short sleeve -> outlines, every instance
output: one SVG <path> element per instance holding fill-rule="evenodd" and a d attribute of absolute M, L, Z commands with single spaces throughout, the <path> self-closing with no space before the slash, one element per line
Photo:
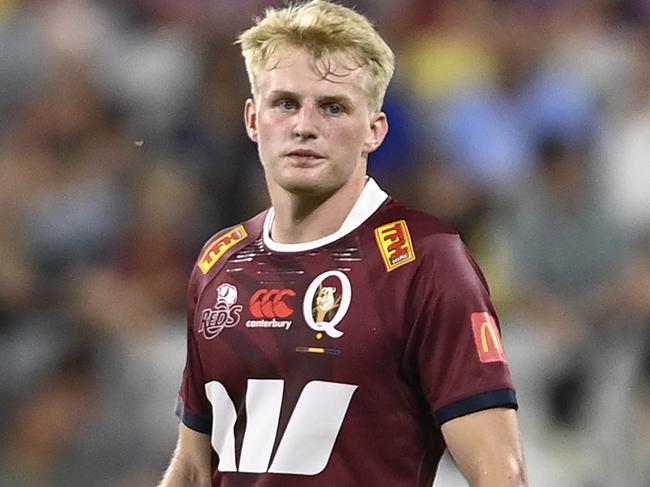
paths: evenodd
<path fill-rule="evenodd" d="M 485 409 L 496 407 L 517 408 L 517 403 L 504 351 L 502 347 L 498 320 L 489 296 L 487 284 L 478 266 L 456 233 L 431 236 L 423 259 L 414 278 L 411 306 L 412 325 L 407 343 L 407 359 L 417 370 L 423 392 L 439 425 L 451 419 Z"/>
<path fill-rule="evenodd" d="M 211 430 L 212 417 L 210 404 L 205 393 L 205 380 L 198 347 L 193 330 L 195 311 L 197 301 L 196 290 L 196 275 L 193 271 L 188 287 L 187 300 L 187 343 L 186 362 L 179 393 L 176 409 L 176 414 L 185 425 L 196 431 L 209 434 Z"/>

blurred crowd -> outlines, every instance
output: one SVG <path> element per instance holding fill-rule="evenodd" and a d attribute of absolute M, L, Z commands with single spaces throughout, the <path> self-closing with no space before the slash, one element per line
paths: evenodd
<path fill-rule="evenodd" d="M 177 425 L 173 410 L 185 356 L 184 286 L 201 245 L 214 231 L 252 216 L 269 204 L 255 147 L 245 136 L 241 113 L 250 89 L 235 38 L 267 6 L 283 2 L 256 0 L 0 0 L 0 424 L 0 485 L 10 487 L 73 486 L 154 486 L 173 449 Z M 385 101 L 391 129 L 385 145 L 370 158 L 370 173 L 402 202 L 432 213 L 457 228 L 487 274 L 500 319 L 521 407 L 520 416 L 531 487 L 650 487 L 650 2 L 643 0 L 360 0 L 346 3 L 369 15 L 397 53 L 397 73 Z M 436 486 L 465 486 L 447 459 Z"/>

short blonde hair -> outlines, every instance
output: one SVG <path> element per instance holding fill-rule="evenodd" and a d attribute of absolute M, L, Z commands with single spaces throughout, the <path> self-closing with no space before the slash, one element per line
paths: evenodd
<path fill-rule="evenodd" d="M 257 96 L 257 75 L 262 69 L 267 69 L 271 58 L 280 48 L 293 47 L 304 48 L 317 62 L 330 54 L 340 53 L 349 54 L 359 67 L 366 69 L 370 76 L 367 92 L 369 107 L 375 111 L 379 111 L 383 103 L 384 96 L 394 71 L 394 54 L 366 17 L 349 8 L 323 0 L 313 0 L 306 3 L 289 5 L 282 8 L 268 8 L 264 16 L 256 19 L 255 25 L 242 33 L 237 40 L 241 47 L 247 70 L 253 96 Z M 326 71 L 319 74 L 327 75 Z"/>

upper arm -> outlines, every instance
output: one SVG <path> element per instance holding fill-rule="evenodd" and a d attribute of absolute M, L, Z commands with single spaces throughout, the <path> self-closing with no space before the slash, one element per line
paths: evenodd
<path fill-rule="evenodd" d="M 438 235 L 429 245 L 428 252 L 422 251 L 420 269 L 413 279 L 409 321 L 410 325 L 404 357 L 405 366 L 414 368 L 420 379 L 422 389 L 438 424 L 478 411 L 498 407 L 517 408 L 517 403 L 505 353 L 500 338 L 499 322 L 490 298 L 487 286 L 480 270 L 457 235 Z"/>
<path fill-rule="evenodd" d="M 160 487 L 165 487 L 202 486 L 207 487 L 211 486 L 210 473 L 211 451 L 210 437 L 206 434 L 192 430 L 181 422 L 179 426 L 179 430 L 177 444 L 169 468 L 166 473 Z"/>
<path fill-rule="evenodd" d="M 526 474 L 515 410 L 502 408 L 492 408 L 452 419 L 442 425 L 442 432 L 448 448 L 460 470 L 472 487 L 487 487 L 491 486 L 508 487 L 523 487 L 527 485 Z"/>

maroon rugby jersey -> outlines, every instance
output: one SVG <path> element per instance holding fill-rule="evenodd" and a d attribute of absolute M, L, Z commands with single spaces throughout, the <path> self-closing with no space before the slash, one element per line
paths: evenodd
<path fill-rule="evenodd" d="M 272 208 L 245 223 L 220 232 L 208 241 L 193 271 L 188 292 L 188 350 L 177 412 L 184 425 L 212 436 L 212 486 L 430 486 L 445 447 L 439 426 L 447 420 L 486 408 L 517 406 L 485 280 L 457 234 L 428 215 L 399 206 L 370 179 L 359 199 L 339 231 L 318 241 L 302 244 L 278 244 L 269 238 L 274 213 Z"/>

